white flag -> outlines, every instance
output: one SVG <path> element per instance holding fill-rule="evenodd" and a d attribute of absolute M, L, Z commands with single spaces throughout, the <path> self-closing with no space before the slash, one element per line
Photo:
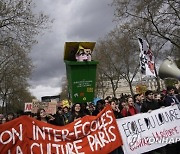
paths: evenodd
<path fill-rule="evenodd" d="M 154 60 L 154 56 L 149 46 L 149 45 L 146 40 L 144 40 L 140 38 L 138 38 L 138 42 L 140 47 L 140 61 L 141 73 L 147 76 L 155 76 L 155 69 Z"/>

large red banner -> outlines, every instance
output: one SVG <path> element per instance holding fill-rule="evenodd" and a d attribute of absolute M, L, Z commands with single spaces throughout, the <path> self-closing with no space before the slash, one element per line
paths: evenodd
<path fill-rule="evenodd" d="M 10 122 L 0 125 L 0 152 L 4 154 L 6 153 L 11 154 L 53 154 L 51 153 L 60 154 L 97 154 L 101 153 L 106 154 L 112 151 L 118 147 L 122 145 L 122 142 L 115 118 L 110 106 L 107 106 L 103 111 L 96 116 L 86 116 L 65 126 L 56 126 L 36 120 L 27 116 L 22 116 Z"/>

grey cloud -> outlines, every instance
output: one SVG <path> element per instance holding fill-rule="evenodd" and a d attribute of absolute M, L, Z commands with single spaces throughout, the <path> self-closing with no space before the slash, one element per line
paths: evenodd
<path fill-rule="evenodd" d="M 61 86 L 61 78 L 66 75 L 64 60 L 63 62 L 64 50 L 64 43 L 67 41 L 96 41 L 100 38 L 98 37 L 102 37 L 106 34 L 111 30 L 112 30 L 115 24 L 112 22 L 113 18 L 113 9 L 107 5 L 111 2 L 108 0 L 73 0 L 69 1 L 65 0 L 46 0 L 36 1 L 34 0 L 37 6 L 36 11 L 41 10 L 55 20 L 52 26 L 51 30 L 49 30 L 43 35 L 37 36 L 38 44 L 34 45 L 32 49 L 31 56 L 35 69 L 32 74 L 31 78 L 29 82 L 31 85 L 32 91 L 38 96 L 44 92 L 46 87 L 52 87 L 56 89 Z M 39 94 L 36 92 L 39 91 Z M 42 91 L 39 90 L 42 89 Z"/>
<path fill-rule="evenodd" d="M 79 10 L 75 9 L 77 10 L 73 11 L 73 15 L 76 17 L 73 19 L 72 18 L 73 28 L 68 31 L 67 35 L 70 39 L 71 38 L 78 36 L 80 38 L 89 39 L 91 40 L 96 39 L 96 40 L 100 37 L 101 37 L 110 31 L 114 27 L 114 23 L 112 22 L 113 18 L 113 9 L 108 5 L 109 1 L 105 1 L 107 2 L 103 4 L 101 0 L 97 1 L 95 5 L 94 4 L 91 0 L 85 2 L 84 5 L 80 5 L 80 6 Z"/>

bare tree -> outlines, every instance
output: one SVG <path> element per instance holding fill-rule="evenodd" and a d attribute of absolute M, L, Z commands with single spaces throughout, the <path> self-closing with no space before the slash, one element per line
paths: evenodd
<path fill-rule="evenodd" d="M 134 94 L 132 87 L 132 83 L 136 75 L 139 70 L 139 54 L 138 47 L 136 42 L 137 37 L 135 40 L 134 37 L 134 30 L 129 27 L 129 25 L 125 24 L 121 26 L 114 29 L 111 33 L 112 39 L 115 45 L 114 52 L 117 58 L 116 63 L 119 66 L 120 72 L 121 77 L 127 81 L 128 82 L 131 93 L 131 95 L 135 95 Z"/>
<path fill-rule="evenodd" d="M 141 36 L 147 40 L 154 54 L 155 58 L 155 66 L 158 66 L 158 62 L 159 62 L 169 55 L 175 57 L 175 59 L 179 59 L 179 53 L 180 48 L 179 44 L 180 40 L 180 28 L 179 30 L 180 24 L 180 12 L 179 7 L 180 9 L 180 4 L 178 1 L 170 0 L 158 0 L 160 1 L 152 0 L 146 0 L 142 1 L 134 0 L 113 0 L 113 1 L 112 5 L 115 6 L 115 18 L 120 22 L 119 24 L 125 23 L 131 25 L 131 27 L 135 29 L 136 31 L 136 36 L 140 35 Z M 160 91 L 160 85 L 157 67 L 155 67 L 157 86 L 158 84 L 158 89 L 156 90 Z"/>
<path fill-rule="evenodd" d="M 178 0 L 145 0 L 141 1 L 137 0 L 113 0 L 113 1 L 112 5 L 115 6 L 115 15 L 116 19 L 117 19 L 124 23 L 124 22 L 131 21 L 135 20 L 137 22 L 142 23 L 147 25 L 146 29 L 146 32 L 152 35 L 157 37 L 168 41 L 172 44 L 178 48 L 180 48 L 179 42 L 180 40 L 180 28 L 179 30 L 180 22 L 180 4 Z"/>
<path fill-rule="evenodd" d="M 15 45 L 13 46 L 10 47 L 12 48 L 5 47 L 5 46 L 1 48 L 1 58 L 3 59 L 7 59 L 3 62 L 5 63 L 1 63 L 0 72 L 0 97 L 2 100 L 3 107 L 6 106 L 7 106 L 8 101 L 11 100 L 10 97 L 14 97 L 15 94 L 22 89 L 26 89 L 27 88 L 24 88 L 28 86 L 27 79 L 29 76 L 31 72 L 32 68 L 32 64 L 30 58 L 28 58 L 27 53 L 22 50 L 19 46 Z"/>
<path fill-rule="evenodd" d="M 37 14 L 34 13 L 34 9 L 35 5 L 33 4 L 32 0 L 23 0 L 19 1 L 11 0 L 2 0 L 0 3 L 0 100 L 4 108 L 6 105 L 6 112 L 7 110 L 7 104 L 9 103 L 11 104 L 13 99 L 22 97 L 17 95 L 23 94 L 22 90 L 27 91 L 28 84 L 27 81 L 31 73 L 32 69 L 32 63 L 29 57 L 29 52 L 32 45 L 36 42 L 35 37 L 40 32 L 45 29 L 49 28 L 51 22 L 48 16 L 41 12 Z"/>
<path fill-rule="evenodd" d="M 60 94 L 61 100 L 66 99 L 68 99 L 68 82 L 66 77 L 63 77 L 61 80 L 61 90 Z"/>
<path fill-rule="evenodd" d="M 115 59 L 116 58 L 115 56 L 117 55 L 112 54 L 113 50 L 113 45 L 111 41 L 110 39 L 109 41 L 108 35 L 106 39 L 107 40 L 99 40 L 99 41 L 96 46 L 96 53 L 95 58 L 98 62 L 99 60 L 98 69 L 98 76 L 102 78 L 99 80 L 103 80 L 103 85 L 108 85 L 104 83 L 105 82 L 109 81 L 111 83 L 111 87 L 113 92 L 114 97 L 116 97 L 116 91 L 118 87 L 118 83 L 120 79 L 120 75 L 119 71 L 120 71 L 117 67 Z M 100 85 L 96 86 L 99 87 L 100 87 Z M 102 85 L 102 82 L 100 82 L 101 83 Z M 106 87 L 101 87 L 104 88 Z M 102 92 L 103 93 L 106 91 Z"/>
<path fill-rule="evenodd" d="M 0 45 L 6 46 L 5 45 L 9 46 L 12 42 L 20 45 L 25 50 L 29 49 L 33 43 L 37 42 L 34 38 L 34 36 L 44 29 L 48 28 L 50 23 L 49 17 L 41 12 L 38 14 L 34 14 L 33 10 L 35 6 L 32 0 L 23 0 L 19 1 L 11 0 L 2 0 L 0 3 L 0 37 Z"/>
<path fill-rule="evenodd" d="M 100 74 L 101 72 L 106 79 L 110 81 L 114 97 L 116 97 L 116 91 L 119 86 L 119 80 L 123 78 L 124 79 L 128 82 L 132 96 L 134 93 L 132 87 L 132 83 L 135 76 L 139 69 L 139 63 L 138 58 L 139 52 L 137 52 L 138 50 L 138 46 L 136 42 L 132 39 L 134 34 L 133 31 L 129 31 L 129 29 L 128 25 L 123 25 L 123 26 L 115 28 L 114 30 L 109 33 L 105 39 L 98 42 L 98 48 L 96 48 L 96 53 L 98 53 L 98 61 L 100 62 L 99 66 Z"/>
<path fill-rule="evenodd" d="M 109 83 L 107 77 L 104 76 L 103 71 L 102 73 L 100 67 L 98 67 L 97 73 L 98 71 L 97 75 L 96 84 L 97 82 L 96 86 L 96 90 L 95 94 L 98 96 L 103 97 L 101 98 L 105 98 L 107 92 L 109 88 L 111 88 Z"/>

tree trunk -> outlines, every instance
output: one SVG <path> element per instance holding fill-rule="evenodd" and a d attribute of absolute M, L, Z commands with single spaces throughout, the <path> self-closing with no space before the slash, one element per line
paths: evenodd
<path fill-rule="evenodd" d="M 160 79 L 157 72 L 156 67 L 155 68 L 155 72 L 157 85 L 157 92 L 160 92 L 161 87 L 160 86 L 160 80 L 159 82 Z"/>
<path fill-rule="evenodd" d="M 111 80 L 112 89 L 113 93 L 113 95 L 116 99 L 116 89 L 112 78 Z"/>
<path fill-rule="evenodd" d="M 3 100 L 2 107 L 2 114 L 4 114 L 5 102 L 4 98 Z"/>
<path fill-rule="evenodd" d="M 8 103 L 6 99 L 5 104 L 6 104 L 5 106 L 6 112 L 6 116 L 8 113 Z"/>
<path fill-rule="evenodd" d="M 128 82 L 131 94 L 132 98 L 134 96 L 133 87 L 132 89 L 132 84 L 129 80 Z"/>

